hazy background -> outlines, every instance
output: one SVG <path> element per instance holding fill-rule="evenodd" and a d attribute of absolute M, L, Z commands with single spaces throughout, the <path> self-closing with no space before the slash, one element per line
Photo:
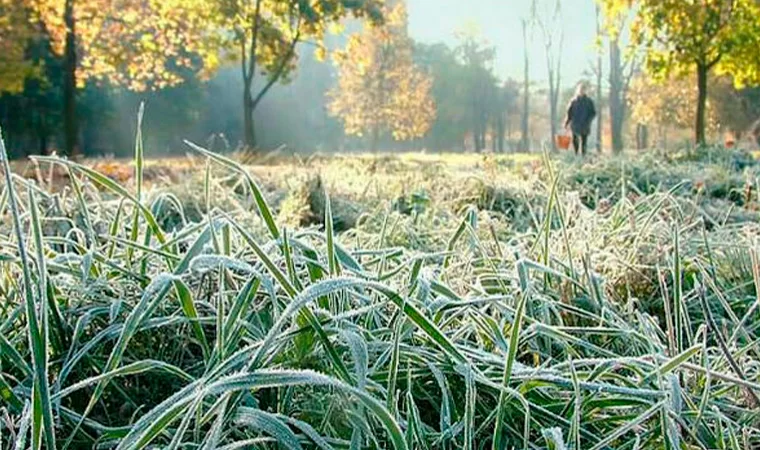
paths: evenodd
<path fill-rule="evenodd" d="M 337 88 L 340 78 L 333 55 L 346 47 L 349 36 L 366 30 L 371 48 L 383 41 L 356 19 L 345 19 L 343 32 L 326 37 L 327 59 L 317 57 L 314 42 L 298 44 L 296 67 L 286 79 L 276 83 L 254 111 L 255 137 L 248 146 L 262 152 L 280 149 L 286 152 L 407 151 L 539 151 L 555 142 L 553 133 L 561 133 L 566 107 L 579 80 L 589 81 L 589 92 L 603 118 L 601 128 L 592 128 L 591 145 L 597 149 L 682 146 L 691 138 L 697 94 L 694 76 L 657 82 L 640 66 L 619 58 L 615 64 L 613 54 L 628 54 L 625 42 L 631 19 L 624 24 L 620 43 L 606 35 L 598 36 L 596 0 L 386 0 L 386 4 L 405 3 L 407 15 L 391 54 L 404 56 L 408 74 L 422 73 L 415 86 L 431 85 L 423 94 L 401 91 L 397 82 L 382 97 L 405 96 L 407 118 L 426 116 L 412 111 L 412 106 L 434 104 L 421 137 L 404 141 L 393 140 L 391 129 L 384 129 L 378 146 L 370 142 L 368 127 L 362 130 L 364 137 L 349 136 L 344 129 L 347 114 L 336 113 L 328 93 L 332 90 L 359 99 L 377 82 L 365 78 L 352 89 Z M 143 133 L 149 155 L 182 155 L 187 149 L 182 140 L 189 139 L 221 151 L 241 148 L 246 129 L 243 118 L 243 83 L 239 61 L 224 65 L 207 80 L 199 80 L 191 70 L 182 84 L 152 92 L 132 92 L 121 87 L 89 80 L 84 88 L 76 90 L 76 114 L 62 115 L 65 89 L 61 56 L 35 41 L 21 50 L 44 62 L 44 81 L 27 79 L 22 90 L 4 89 L 0 78 L 0 122 L 12 157 L 58 151 L 65 146 L 64 117 L 78 116 L 77 151 L 87 156 L 129 156 L 133 151 L 137 112 L 141 101 L 147 105 Z M 760 131 L 760 88 L 736 89 L 730 77 L 711 75 L 707 127 L 713 141 L 727 133 L 742 134 L 752 125 Z M 559 88 L 549 90 L 547 54 L 559 55 Z M 526 91 L 524 64 L 526 49 L 521 21 L 531 19 L 528 35 L 529 83 Z M 562 33 L 562 49 L 547 50 L 540 22 L 548 25 L 556 44 Z M 357 115 L 387 106 L 350 100 L 345 103 L 359 106 Z M 0 21 L 0 45 L 16 42 L 5 37 L 19 35 Z M 253 94 L 265 84 L 265 76 L 255 75 Z M 553 21 L 553 7 L 560 3 L 560 19 Z M 614 131 L 610 125 L 612 116 L 620 118 Z M 599 57 L 602 63 L 601 79 L 596 78 Z M 3 62 L 0 73 L 14 71 Z M 529 109 L 524 109 L 524 98 L 529 98 Z M 612 73 L 622 74 L 614 83 Z M 529 123 L 524 134 L 521 123 Z M 354 47 L 352 54 L 362 54 Z"/>
<path fill-rule="evenodd" d="M 530 13 L 531 0 L 408 0 L 409 20 L 409 32 L 413 38 L 422 42 L 444 42 L 452 46 L 456 45 L 455 31 L 468 24 L 476 26 L 483 36 L 497 48 L 495 70 L 498 76 L 521 79 L 523 68 L 523 42 L 521 19 Z M 596 57 L 594 45 L 596 29 L 595 2 L 588 0 L 565 0 L 561 3 L 565 34 L 562 69 L 565 86 L 574 84 L 593 63 Z M 530 48 L 532 56 L 530 67 L 534 81 L 546 80 L 546 64 L 543 57 L 544 47 L 537 32 Z"/>

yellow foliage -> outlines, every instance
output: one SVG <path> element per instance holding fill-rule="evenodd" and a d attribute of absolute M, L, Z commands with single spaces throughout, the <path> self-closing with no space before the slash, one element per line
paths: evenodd
<path fill-rule="evenodd" d="M 339 72 L 339 82 L 336 88 L 330 92 L 329 112 L 343 121 L 346 133 L 358 136 L 370 134 L 376 137 L 380 132 L 387 131 L 397 140 L 407 140 L 424 136 L 430 128 L 435 118 L 435 105 L 431 97 L 432 79 L 416 67 L 412 60 L 412 44 L 406 30 L 407 16 L 403 3 L 391 9 L 386 9 L 384 25 L 367 25 L 363 32 L 350 38 L 345 49 L 334 56 Z"/>
<path fill-rule="evenodd" d="M 317 61 L 324 62 L 327 58 L 327 48 L 323 45 L 318 45 L 316 49 L 314 55 Z"/>
<path fill-rule="evenodd" d="M 686 129 L 692 127 L 696 111 L 697 88 L 692 77 L 669 77 L 663 80 L 658 80 L 644 75 L 640 75 L 632 81 L 627 97 L 631 107 L 631 115 L 634 122 L 649 125 L 653 127 L 664 126 Z M 716 131 L 719 124 L 716 114 L 708 100 L 707 107 L 707 126 L 711 132 Z"/>
<path fill-rule="evenodd" d="M 101 81 L 139 91 L 176 85 L 191 73 L 205 80 L 225 61 L 249 56 L 246 46 L 251 44 L 254 28 L 258 33 L 255 55 L 257 70 L 271 73 L 282 66 L 284 75 L 295 67 L 292 42 L 306 40 L 321 42 L 328 28 L 338 32 L 340 19 L 350 12 L 359 15 L 369 12 L 378 0 L 367 0 L 356 6 L 346 6 L 342 0 L 323 0 L 316 2 L 260 0 L 260 10 L 256 10 L 257 1 L 241 0 L 0 0 L 0 90 L 18 91 L 34 69 L 25 58 L 25 51 L 33 36 L 48 40 L 53 53 L 63 57 L 66 45 L 67 29 L 65 21 L 66 6 L 70 5 L 73 12 L 77 61 L 76 74 L 80 87 L 89 81 Z"/>
<path fill-rule="evenodd" d="M 183 81 L 175 67 L 189 67 L 201 74 L 207 69 L 216 69 L 218 65 L 217 51 L 212 48 L 212 42 L 202 37 L 209 32 L 202 13 L 208 10 L 205 0 L 0 0 L 0 80 L 4 91 L 23 86 L 23 80 L 32 75 L 24 54 L 26 48 L 33 38 L 47 39 L 54 53 L 62 56 L 65 49 L 67 30 L 64 16 L 67 2 L 72 5 L 75 27 L 75 38 L 78 64 L 76 69 L 78 86 L 82 87 L 89 80 L 104 81 L 136 90 L 142 90 L 173 85 Z M 189 63 L 189 55 L 195 55 L 196 67 Z"/>
<path fill-rule="evenodd" d="M 731 74 L 737 84 L 760 84 L 760 59 L 757 49 L 760 44 L 760 4 L 755 0 L 704 0 L 696 1 L 674 0 L 597 0 L 605 14 L 607 31 L 611 33 L 617 33 L 620 19 L 633 14 L 634 20 L 631 26 L 632 44 L 645 48 L 647 64 L 650 73 L 662 76 L 671 74 L 682 75 L 691 73 L 697 65 L 713 69 L 719 74 Z"/>
<path fill-rule="evenodd" d="M 40 75 L 40 67 L 25 58 L 26 45 L 35 33 L 34 28 L 30 24 L 28 11 L 16 0 L 0 0 L 0 93 L 16 93 L 22 91 L 26 79 Z"/>

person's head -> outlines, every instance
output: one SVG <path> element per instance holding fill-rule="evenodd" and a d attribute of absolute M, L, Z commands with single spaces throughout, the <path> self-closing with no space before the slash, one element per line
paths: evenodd
<path fill-rule="evenodd" d="M 586 95 L 587 90 L 587 86 L 585 82 L 581 81 L 577 86 L 576 91 L 576 96 L 581 96 Z"/>

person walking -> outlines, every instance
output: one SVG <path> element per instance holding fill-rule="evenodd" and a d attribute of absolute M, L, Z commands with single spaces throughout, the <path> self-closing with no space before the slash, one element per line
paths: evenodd
<path fill-rule="evenodd" d="M 575 154 L 578 155 L 580 146 L 581 155 L 586 156 L 588 136 L 591 130 L 591 125 L 596 115 L 596 111 L 594 103 L 586 94 L 586 86 L 584 82 L 579 83 L 574 97 L 569 104 L 567 111 L 567 117 L 565 123 L 565 128 L 570 128 L 572 133 L 572 138 Z"/>

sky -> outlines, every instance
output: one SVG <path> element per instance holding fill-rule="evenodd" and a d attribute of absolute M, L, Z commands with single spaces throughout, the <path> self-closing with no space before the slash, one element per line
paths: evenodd
<path fill-rule="evenodd" d="M 428 43 L 439 42 L 456 45 L 455 31 L 466 26 L 476 26 L 487 40 L 497 48 L 496 73 L 503 78 L 511 77 L 521 81 L 523 77 L 523 43 L 521 19 L 529 15 L 531 0 L 407 0 L 410 34 L 417 40 Z M 562 86 L 571 86 L 577 83 L 596 61 L 594 44 L 596 33 L 595 0 L 561 0 L 562 20 L 565 36 L 562 58 Z M 537 31 L 530 48 L 531 60 L 530 64 L 531 78 L 535 81 L 547 80 L 547 71 L 544 48 L 541 33 Z M 554 0 L 539 0 L 540 3 L 554 3 Z"/>

